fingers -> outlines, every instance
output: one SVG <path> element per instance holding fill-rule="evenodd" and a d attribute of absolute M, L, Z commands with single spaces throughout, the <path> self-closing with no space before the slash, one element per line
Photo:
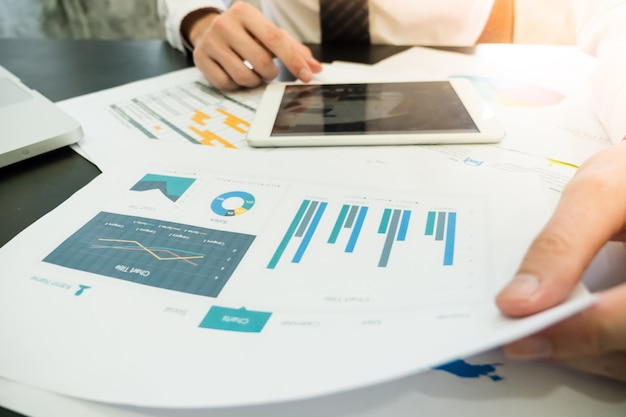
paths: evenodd
<path fill-rule="evenodd" d="M 239 2 L 222 14 L 214 18 L 210 25 L 197 42 L 194 49 L 194 61 L 196 65 L 203 73 L 211 84 L 220 89 L 227 90 L 234 90 L 240 86 L 253 87 L 262 83 L 264 75 L 268 76 L 272 74 L 259 74 L 257 71 L 272 71 L 272 68 L 262 68 L 260 64 L 256 72 L 252 70 L 243 62 L 247 59 L 242 57 L 244 50 L 246 55 L 256 55 L 263 54 L 267 56 L 267 61 L 271 61 L 271 56 L 250 34 L 245 25 L 245 19 L 264 19 L 260 11 L 254 7 L 247 4 L 242 7 Z"/>
<path fill-rule="evenodd" d="M 580 280 L 584 271 L 600 248 L 614 236 L 623 231 L 626 220 L 626 149 L 626 143 L 621 143 L 596 155 L 583 165 L 565 189 L 560 202 L 551 218 L 529 248 L 512 282 L 502 290 L 495 301 L 503 313 L 512 316 L 524 316 L 538 312 L 562 302 Z"/>
<path fill-rule="evenodd" d="M 626 285 L 621 285 L 599 295 L 597 302 L 586 310 L 556 325 L 537 334 L 505 346 L 504 351 L 509 357 L 519 359 L 550 359 L 570 367 L 626 382 Z"/>
<path fill-rule="evenodd" d="M 195 48 L 193 53 L 195 65 L 204 75 L 211 85 L 220 90 L 229 91 L 233 91 L 239 88 L 241 86 L 231 78 L 222 66 L 202 52 L 197 48 Z"/>
<path fill-rule="evenodd" d="M 245 50 L 242 48 L 238 51 L 251 62 L 255 69 L 271 64 L 266 61 L 268 56 L 275 57 L 279 59 L 287 69 L 291 73 L 299 79 L 305 82 L 311 81 L 314 73 L 320 72 L 322 68 L 320 63 L 314 59 L 309 49 L 297 41 L 285 31 L 278 28 L 265 19 L 246 19 L 245 24 L 251 35 L 269 52 L 266 54 L 257 54 L 257 50 Z M 276 77 L 275 73 L 272 78 Z"/>
<path fill-rule="evenodd" d="M 315 59 L 310 49 L 306 46 L 301 43 L 297 41 L 293 43 L 297 53 L 301 55 L 305 60 L 311 71 L 315 74 L 321 72 L 323 68 L 320 62 Z"/>
<path fill-rule="evenodd" d="M 197 66 L 215 87 L 226 90 L 232 90 L 240 86 L 253 87 L 277 77 L 279 71 L 274 61 L 275 57 L 281 60 L 288 70 L 305 82 L 311 81 L 314 72 L 321 72 L 321 64 L 315 60 L 309 50 L 284 31 L 276 27 L 255 7 L 242 2 L 237 2 L 221 15 L 213 19 L 210 26 L 202 36 L 194 51 L 194 60 Z"/>

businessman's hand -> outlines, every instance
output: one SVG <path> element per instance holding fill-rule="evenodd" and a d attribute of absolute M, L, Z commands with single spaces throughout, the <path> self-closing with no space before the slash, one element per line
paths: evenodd
<path fill-rule="evenodd" d="M 305 82 L 311 81 L 313 74 L 322 71 L 322 66 L 312 55 L 309 49 L 269 21 L 255 6 L 242 2 L 237 2 L 222 13 L 211 13 L 196 21 L 189 31 L 188 36 L 194 48 L 193 56 L 195 64 L 203 73 L 212 85 L 221 90 L 234 90 L 240 87 L 255 87 L 278 76 L 279 70 L 273 60 L 277 57 L 295 77 Z"/>
<path fill-rule="evenodd" d="M 552 217 L 530 247 L 514 279 L 498 296 L 496 302 L 503 313 L 513 317 L 526 316 L 546 309 L 563 301 L 579 281 L 592 259 L 608 240 L 624 240 L 626 233 L 626 142 L 622 142 L 588 159 L 564 190 L 561 200 Z M 626 270 L 624 270 L 625 283 L 600 293 L 597 302 L 586 310 L 537 334 L 504 346 L 505 353 L 513 358 L 526 359 L 546 358 L 582 370 L 626 382 Z"/>

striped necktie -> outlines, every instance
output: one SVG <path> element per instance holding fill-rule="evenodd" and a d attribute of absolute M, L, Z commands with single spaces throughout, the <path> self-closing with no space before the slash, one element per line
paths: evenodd
<path fill-rule="evenodd" d="M 370 44 L 369 27 L 369 17 L 368 0 L 320 0 L 320 16 L 321 40 L 323 44 L 334 43 L 353 43 Z"/>

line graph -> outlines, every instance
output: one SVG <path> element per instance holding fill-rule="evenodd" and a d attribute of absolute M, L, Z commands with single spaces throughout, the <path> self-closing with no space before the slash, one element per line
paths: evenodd
<path fill-rule="evenodd" d="M 212 297 L 217 297 L 230 278 L 256 236 L 153 219 L 106 212 L 101 212 L 75 232 L 45 258 L 45 262 L 109 277 L 165 289 Z"/>
<path fill-rule="evenodd" d="M 203 259 L 205 255 L 198 253 L 183 251 L 178 251 L 186 255 L 180 255 L 176 253 L 174 248 L 160 247 L 148 247 L 137 241 L 100 238 L 99 241 L 125 244 L 129 245 L 92 245 L 91 248 L 98 249 L 113 249 L 135 251 L 144 251 L 160 261 L 183 261 L 195 266 L 199 265 L 191 261 L 194 259 Z M 160 256 L 158 253 L 165 253 L 171 255 L 168 257 Z"/>

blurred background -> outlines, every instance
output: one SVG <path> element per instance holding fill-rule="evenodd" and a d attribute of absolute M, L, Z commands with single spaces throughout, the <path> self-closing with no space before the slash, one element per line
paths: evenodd
<path fill-rule="evenodd" d="M 44 38 L 106 39 L 164 39 L 164 32 L 157 13 L 157 0 L 0 0 L 0 38 L 15 37 Z M 515 0 L 516 14 L 514 43 L 528 43 L 571 44 L 575 43 L 573 20 L 569 4 L 570 0 Z M 245 0 L 258 6 L 259 0 Z"/>

